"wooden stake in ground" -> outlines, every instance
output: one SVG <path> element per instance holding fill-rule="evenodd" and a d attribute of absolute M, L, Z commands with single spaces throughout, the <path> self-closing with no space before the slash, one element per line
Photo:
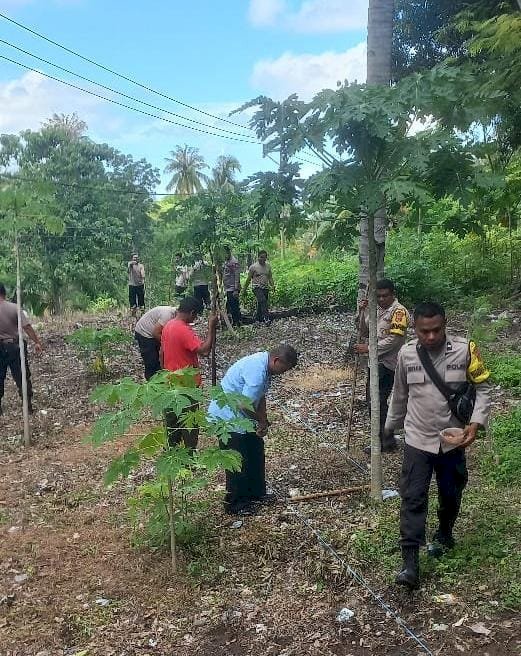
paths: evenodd
<path fill-rule="evenodd" d="M 358 373 L 360 362 L 360 357 L 358 353 L 355 356 L 355 364 L 353 372 L 353 376 L 351 392 L 351 396 L 349 410 L 347 430 L 347 450 L 350 449 L 352 425 L 354 410 L 354 405 L 357 381 Z M 361 312 L 359 312 L 358 319 L 357 343 L 360 343 L 361 339 L 361 320 L 362 322 Z"/>
<path fill-rule="evenodd" d="M 16 269 L 17 316 L 18 328 L 18 339 L 20 355 L 22 386 L 23 420 L 24 430 L 24 444 L 27 448 L 31 443 L 31 432 L 29 420 L 29 404 L 27 383 L 26 366 L 25 347 L 23 335 L 22 310 L 20 261 L 18 237 L 18 233 L 15 231 L 15 247 Z"/>
<path fill-rule="evenodd" d="M 289 499 L 289 502 L 292 503 L 328 497 L 339 496 L 364 491 L 370 489 L 371 485 L 367 484 L 366 485 L 356 486 L 348 488 L 343 488 L 332 490 L 322 492 L 296 496 Z"/>
<path fill-rule="evenodd" d="M 376 288 L 377 276 L 376 245 L 374 235 L 374 214 L 370 212 L 368 216 L 369 232 L 368 236 L 369 246 L 369 276 L 368 299 L 369 323 L 369 361 L 371 420 L 371 496 L 376 502 L 382 503 L 382 466 L 380 436 L 379 378 L 377 345 L 378 341 L 377 328 L 377 307 Z"/>
<path fill-rule="evenodd" d="M 212 289 L 212 297 L 211 308 L 212 314 L 216 315 L 218 304 L 217 266 L 215 262 L 213 264 Z M 214 335 L 211 352 L 211 374 L 212 386 L 216 386 L 217 382 L 216 359 L 216 325 L 213 327 Z"/>

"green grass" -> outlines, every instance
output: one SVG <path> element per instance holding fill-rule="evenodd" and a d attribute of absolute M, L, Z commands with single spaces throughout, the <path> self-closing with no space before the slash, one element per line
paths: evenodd
<path fill-rule="evenodd" d="M 517 355 L 513 353 L 502 353 L 504 354 L 491 355 L 487 356 L 487 363 L 490 368 L 492 376 L 492 380 L 506 389 L 513 391 L 516 396 L 521 394 L 521 355 Z"/>
<path fill-rule="evenodd" d="M 464 492 L 461 514 L 455 529 L 456 547 L 438 560 L 430 559 L 423 550 L 420 561 L 422 580 L 430 596 L 443 592 L 451 592 L 468 603 L 489 605 L 491 598 L 499 603 L 497 608 L 521 609 L 521 519 L 521 493 L 519 489 L 498 488 L 493 485 L 480 485 Z M 331 535 L 333 541 L 341 546 L 349 561 L 371 580 L 375 575 L 383 582 L 390 584 L 399 568 L 401 560 L 398 546 L 399 534 L 399 501 L 390 501 L 378 507 L 368 507 L 367 512 L 366 526 L 349 535 Z M 437 524 L 436 512 L 437 502 L 435 495 L 431 493 L 429 519 L 427 536 L 431 535 Z"/>
<path fill-rule="evenodd" d="M 521 488 L 521 405 L 508 413 L 495 417 L 491 423 L 490 433 L 491 437 L 490 445 L 484 444 L 482 448 L 480 461 L 481 469 L 486 480 L 497 485 L 509 486 L 516 485 Z"/>

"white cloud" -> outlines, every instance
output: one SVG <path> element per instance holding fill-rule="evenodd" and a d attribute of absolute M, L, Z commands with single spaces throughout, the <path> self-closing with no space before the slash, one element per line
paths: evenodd
<path fill-rule="evenodd" d="M 285 53 L 277 59 L 260 60 L 255 64 L 251 79 L 252 85 L 261 92 L 273 98 L 281 98 L 286 97 L 292 93 L 297 93 L 301 99 L 309 99 L 317 92 L 325 88 L 336 88 L 338 81 L 365 82 L 366 76 L 366 43 L 361 43 L 347 51 L 338 53 L 330 51 L 318 55 Z"/>
<path fill-rule="evenodd" d="M 274 25 L 279 16 L 285 11 L 285 0 L 251 0 L 248 12 L 249 19 L 252 24 L 257 27 L 262 27 Z"/>
<path fill-rule="evenodd" d="M 95 128 L 102 123 L 102 101 L 50 80 L 35 72 L 27 72 L 17 79 L 6 81 L 0 83 L 0 133 L 16 133 L 25 129 L 39 129 L 42 123 L 54 113 L 61 113 L 70 114 L 75 112 L 91 127 Z"/>
<path fill-rule="evenodd" d="M 309 33 L 328 33 L 343 32 L 364 29 L 367 23 L 368 0 L 305 0 L 300 2 L 296 8 L 289 0 L 250 0 L 249 11 L 249 20 L 256 27 L 276 27 L 296 32 Z"/>

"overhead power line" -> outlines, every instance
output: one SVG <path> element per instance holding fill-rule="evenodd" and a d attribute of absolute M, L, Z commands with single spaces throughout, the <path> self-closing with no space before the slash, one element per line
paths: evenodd
<path fill-rule="evenodd" d="M 136 102 L 153 109 L 164 112 L 170 115 L 188 122 L 214 130 L 218 130 L 233 135 L 249 139 L 248 135 L 202 122 L 171 111 L 162 107 L 152 104 L 120 91 L 104 84 L 96 81 L 57 64 L 19 47 L 14 44 L 0 38 L 0 42 L 14 49 L 42 62 L 85 81 L 98 86 L 102 88 L 132 101 Z M 262 142 L 257 142 L 260 146 Z"/>
<path fill-rule="evenodd" d="M 249 129 L 239 123 L 226 119 L 200 109 L 162 92 L 156 90 L 148 86 L 93 60 L 63 45 L 0 12 L 0 18 L 1 18 L 63 50 L 105 71 L 137 86 L 149 92 L 176 103 L 180 105 L 209 117 L 243 129 Z"/>
<path fill-rule="evenodd" d="M 257 145 L 260 145 L 259 142 L 255 141 L 213 132 L 193 126 L 180 123 L 167 118 L 132 106 L 107 97 L 74 84 L 57 77 L 31 67 L 3 55 L 0 55 L 0 58 L 27 70 L 34 72 L 67 86 L 91 95 L 100 99 L 130 110 L 171 124 L 219 138 Z"/>

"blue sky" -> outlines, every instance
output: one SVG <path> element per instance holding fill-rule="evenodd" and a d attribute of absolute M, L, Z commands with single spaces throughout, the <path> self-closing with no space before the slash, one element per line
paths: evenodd
<path fill-rule="evenodd" d="M 365 76 L 365 30 L 368 0 L 167 0 L 0 0 L 0 12 L 93 59 L 149 86 L 220 117 L 247 100 L 261 94 L 281 98 L 295 92 L 306 99 L 324 87 L 334 87 L 338 79 L 363 80 Z M 220 154 L 234 154 L 243 165 L 242 176 L 274 167 L 269 160 L 263 159 L 259 146 L 202 134 L 121 108 L 60 84 L 0 59 L 0 133 L 10 133 L 29 128 L 36 129 L 53 113 L 76 113 L 88 123 L 90 136 L 95 140 L 104 141 L 137 158 L 145 157 L 162 171 L 165 157 L 177 145 L 188 144 L 199 148 L 210 166 Z M 208 124 L 213 133 L 216 126 L 232 130 L 236 128 L 152 95 L 89 64 L 33 36 L 0 18 L 0 38 L 91 79 L 158 106 Z M 125 103 L 135 104 L 53 68 L 0 43 L 0 54 Z M 232 118 L 245 125 L 248 116 Z M 175 121 L 171 115 L 144 108 Z M 313 171 L 307 164 L 302 171 L 304 175 Z"/>

